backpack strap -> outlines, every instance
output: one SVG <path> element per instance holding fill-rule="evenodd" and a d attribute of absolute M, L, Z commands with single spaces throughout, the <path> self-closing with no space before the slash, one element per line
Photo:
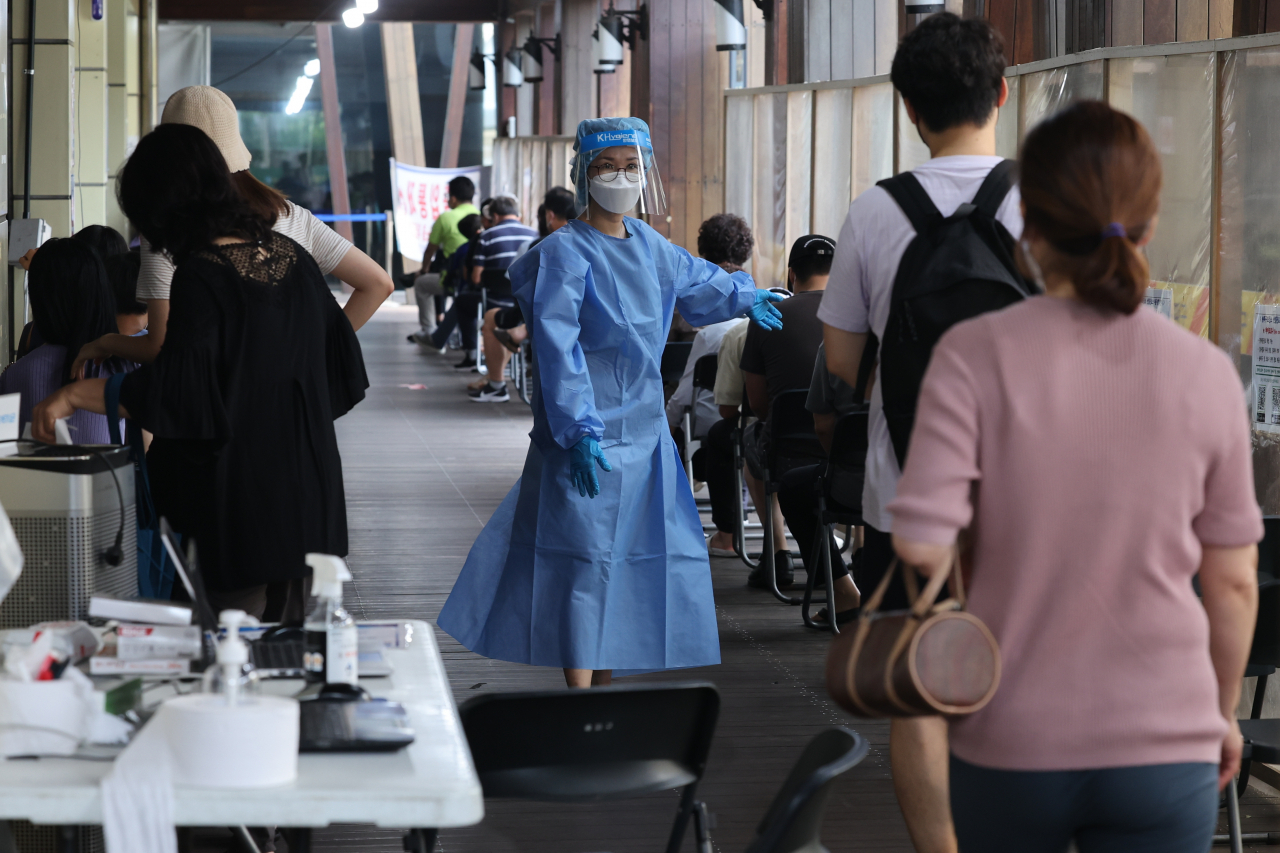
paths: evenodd
<path fill-rule="evenodd" d="M 887 191 L 908 218 L 917 234 L 924 234 L 937 222 L 942 219 L 942 215 L 928 194 L 915 176 L 910 171 L 882 180 L 876 184 Z"/>
<path fill-rule="evenodd" d="M 991 218 L 996 218 L 999 210 L 1013 184 L 1013 173 L 1016 165 L 1015 161 L 1006 159 L 995 166 L 984 180 L 973 200 L 973 206 Z"/>

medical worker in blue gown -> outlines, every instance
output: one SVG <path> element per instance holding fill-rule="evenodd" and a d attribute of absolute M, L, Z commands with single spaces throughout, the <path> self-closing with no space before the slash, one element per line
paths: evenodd
<path fill-rule="evenodd" d="M 569 687 L 608 684 L 614 670 L 619 674 L 719 664 L 720 658 L 710 567 L 695 501 L 666 423 L 660 362 L 675 308 L 695 327 L 748 315 L 766 328 L 781 328 L 776 294 L 757 289 L 749 274 L 726 272 L 676 246 L 640 220 L 626 216 L 640 203 L 645 214 L 666 212 L 646 123 L 637 118 L 602 118 L 579 123 L 571 174 L 583 214 L 539 243 L 509 268 L 513 291 L 527 320 L 535 354 L 533 431 L 523 474 L 478 537 L 437 623 L 466 647 L 489 658 L 564 669 Z"/>

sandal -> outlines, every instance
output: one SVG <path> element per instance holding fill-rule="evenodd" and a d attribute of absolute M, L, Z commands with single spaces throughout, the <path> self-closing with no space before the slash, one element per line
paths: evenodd
<path fill-rule="evenodd" d="M 861 612 L 861 606 L 838 612 L 836 615 L 836 623 L 838 627 L 849 623 L 857 619 Z M 828 617 L 828 611 L 825 606 L 819 610 L 811 617 L 813 621 L 825 627 Z"/>
<path fill-rule="evenodd" d="M 521 346 L 515 342 L 508 331 L 504 329 L 495 329 L 493 333 L 495 339 L 508 350 L 513 353 L 519 353 Z"/>

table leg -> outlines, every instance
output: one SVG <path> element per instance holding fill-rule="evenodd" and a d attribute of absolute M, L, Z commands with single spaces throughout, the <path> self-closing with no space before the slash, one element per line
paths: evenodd
<path fill-rule="evenodd" d="M 80 827 L 75 825 L 60 825 L 56 827 L 56 839 L 55 848 L 58 853 L 79 853 L 79 846 Z"/>
<path fill-rule="evenodd" d="M 438 829 L 411 829 L 404 837 L 403 846 L 406 853 L 434 853 L 437 841 Z"/>

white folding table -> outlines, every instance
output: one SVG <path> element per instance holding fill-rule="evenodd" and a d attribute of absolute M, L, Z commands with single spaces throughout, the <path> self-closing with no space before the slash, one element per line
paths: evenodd
<path fill-rule="evenodd" d="M 404 704 L 417 738 L 409 747 L 392 753 L 301 754 L 297 781 L 285 786 L 247 790 L 224 790 L 175 786 L 175 823 L 179 826 L 274 826 L 300 828 L 321 827 L 336 823 L 365 823 L 411 830 L 419 844 L 433 842 L 436 829 L 477 824 L 483 817 L 483 796 L 431 626 L 421 621 L 402 622 L 403 647 L 382 652 L 395 671 L 389 677 L 363 679 L 360 684 L 372 694 Z M 0 819 L 23 819 L 39 824 L 74 826 L 102 823 L 99 782 L 111 770 L 111 762 L 64 758 L 0 760 Z M 298 680 L 263 681 L 264 692 L 292 695 L 303 685 Z M 309 832 L 302 831 L 295 843 L 306 851 Z"/>

